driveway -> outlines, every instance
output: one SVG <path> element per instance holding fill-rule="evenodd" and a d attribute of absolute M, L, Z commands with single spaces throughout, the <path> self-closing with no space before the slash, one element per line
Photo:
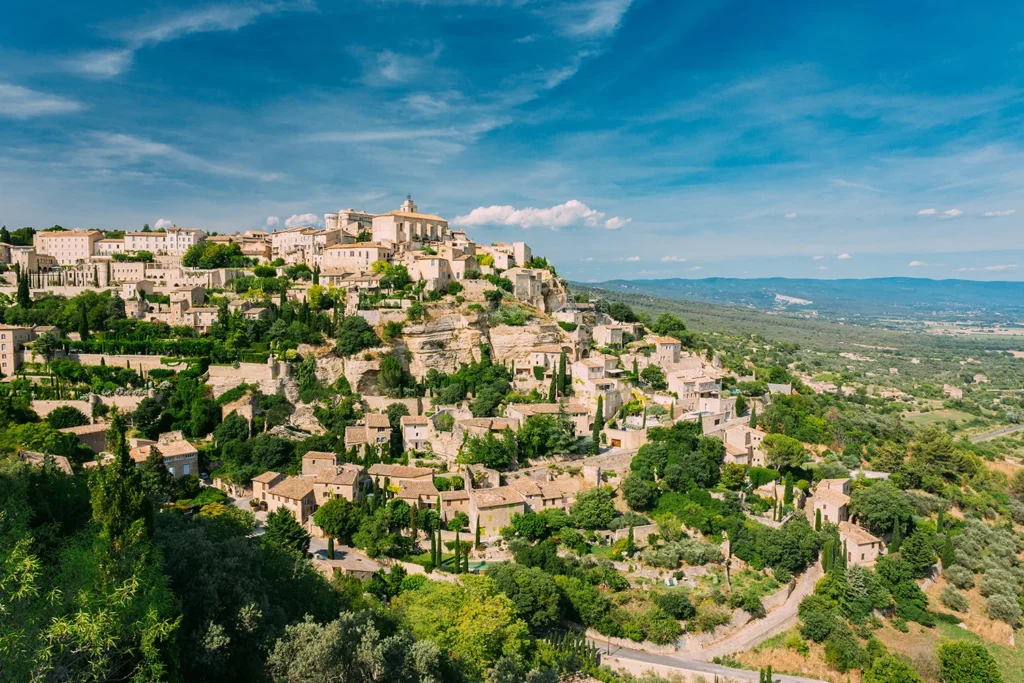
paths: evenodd
<path fill-rule="evenodd" d="M 812 593 L 817 582 L 824 574 L 820 564 L 816 563 L 806 570 L 797 580 L 795 588 L 785 603 L 762 618 L 751 621 L 723 640 L 703 649 L 685 655 L 701 661 L 711 661 L 713 658 L 751 649 L 763 641 L 788 629 L 796 624 L 798 607 L 802 599 Z"/>

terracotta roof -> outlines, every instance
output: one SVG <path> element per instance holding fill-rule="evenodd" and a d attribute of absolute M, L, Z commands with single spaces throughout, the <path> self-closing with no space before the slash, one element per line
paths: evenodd
<path fill-rule="evenodd" d="M 433 475 L 434 470 L 430 468 L 377 463 L 371 466 L 368 474 L 375 476 L 407 478 L 416 478 L 424 476 Z"/>
<path fill-rule="evenodd" d="M 541 353 L 555 353 L 559 354 L 563 351 L 563 347 L 556 345 L 546 345 L 532 348 L 532 352 Z"/>
<path fill-rule="evenodd" d="M 560 409 L 560 405 L 556 403 L 543 403 L 539 404 L 513 404 L 516 410 L 525 416 L 540 415 L 555 415 L 559 413 Z M 579 415 L 586 414 L 589 412 L 582 406 L 575 403 L 566 403 L 564 409 L 567 414 L 573 415 Z"/>
<path fill-rule="evenodd" d="M 262 483 L 269 484 L 276 480 L 278 477 L 282 476 L 281 474 L 273 471 L 268 471 L 263 473 L 252 478 L 252 481 Z"/>
<path fill-rule="evenodd" d="M 320 483 L 338 485 L 354 485 L 359 479 L 360 470 L 353 468 L 341 468 L 339 469 L 327 469 L 318 473 L 314 479 L 315 482 Z"/>
<path fill-rule="evenodd" d="M 396 210 L 383 215 L 388 215 L 429 220 L 434 220 L 443 222 L 447 222 L 446 220 L 438 216 L 429 214 L 425 214 L 414 212 L 407 212 Z"/>
<path fill-rule="evenodd" d="M 500 418 L 468 418 L 470 419 L 461 420 L 457 423 L 464 427 L 474 427 L 486 429 L 494 431 L 502 431 L 506 428 L 513 428 L 517 426 L 517 422 L 515 420 Z"/>
<path fill-rule="evenodd" d="M 841 492 L 830 489 L 820 489 L 815 491 L 814 495 L 815 505 L 819 502 L 830 503 L 839 506 L 844 506 L 849 504 L 850 498 Z"/>
<path fill-rule="evenodd" d="M 365 415 L 365 423 L 367 427 L 374 428 L 390 428 L 390 422 L 387 415 L 378 413 L 370 413 Z"/>
<path fill-rule="evenodd" d="M 190 443 L 184 440 L 180 440 L 167 443 L 146 444 L 130 450 L 130 454 L 133 460 L 137 462 L 145 461 L 149 457 L 151 447 L 155 447 L 164 458 L 194 455 L 198 455 L 198 450 Z"/>
<path fill-rule="evenodd" d="M 19 455 L 23 461 L 27 464 L 35 466 L 43 466 L 48 458 L 52 458 L 54 465 L 64 473 L 69 476 L 73 476 L 73 471 L 67 456 L 52 455 L 31 451 L 20 451 Z"/>
<path fill-rule="evenodd" d="M 101 234 L 99 230 L 87 230 L 83 231 L 75 230 L 66 230 L 62 231 L 56 231 L 40 232 L 35 235 L 38 237 L 47 237 L 60 236 L 64 237 L 79 236 L 90 236 L 96 234 Z"/>
<path fill-rule="evenodd" d="M 833 479 L 824 479 L 819 482 L 818 487 L 836 490 L 840 490 L 845 487 L 845 485 L 849 483 L 849 478 L 837 478 Z"/>
<path fill-rule="evenodd" d="M 511 482 L 509 485 L 511 487 L 521 494 L 528 497 L 537 496 L 542 496 L 543 492 L 538 482 L 528 477 L 522 477 Z"/>
<path fill-rule="evenodd" d="M 107 431 L 110 425 L 97 423 L 97 424 L 82 425 L 74 427 L 62 428 L 58 431 L 77 435 L 90 434 Z"/>
<path fill-rule="evenodd" d="M 313 494 L 313 482 L 311 479 L 298 477 L 289 477 L 284 480 L 270 489 L 270 493 L 290 499 L 295 500 L 299 500 Z"/>
<path fill-rule="evenodd" d="M 442 501 L 467 500 L 470 498 L 469 492 L 464 489 L 457 489 L 459 490 L 444 491 L 439 494 Z"/>
<path fill-rule="evenodd" d="M 353 244 L 335 245 L 326 248 L 329 249 L 337 249 L 370 248 L 383 249 L 391 251 L 393 250 L 391 248 L 381 244 L 372 242 L 358 242 Z"/>
<path fill-rule="evenodd" d="M 400 498 L 428 496 L 435 499 L 439 493 L 432 481 L 417 481 L 415 482 L 406 482 L 400 485 Z"/>
<path fill-rule="evenodd" d="M 366 435 L 365 428 L 360 426 L 347 426 L 345 432 L 345 444 L 359 444 L 366 443 Z"/>
<path fill-rule="evenodd" d="M 524 504 L 523 496 L 510 486 L 504 486 L 495 488 L 474 490 L 471 495 L 477 508 L 504 507 L 515 504 Z"/>
<path fill-rule="evenodd" d="M 656 344 L 680 344 L 681 342 L 677 339 L 665 336 L 651 336 L 646 338 L 646 341 Z"/>
<path fill-rule="evenodd" d="M 336 460 L 337 457 L 335 453 L 318 451 L 309 451 L 301 457 L 303 460 L 308 459 L 313 459 L 328 458 L 334 460 Z"/>
<path fill-rule="evenodd" d="M 400 424 L 404 426 L 408 425 L 411 426 L 426 426 L 430 421 L 424 416 L 402 416 L 400 419 Z"/>
<path fill-rule="evenodd" d="M 846 537 L 857 545 L 865 545 L 873 543 L 880 543 L 881 539 L 877 538 L 861 527 L 847 521 L 839 522 L 838 528 L 840 535 Z"/>

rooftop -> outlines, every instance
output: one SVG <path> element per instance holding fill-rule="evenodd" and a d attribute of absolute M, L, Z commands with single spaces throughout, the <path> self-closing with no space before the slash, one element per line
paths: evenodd
<path fill-rule="evenodd" d="M 386 428 L 390 428 L 390 422 L 388 416 L 380 413 L 369 413 L 365 415 L 365 423 L 367 427 L 381 429 Z"/>
<path fill-rule="evenodd" d="M 330 452 L 316 451 L 309 451 L 301 457 L 303 460 L 310 459 L 327 459 L 336 460 L 337 457 L 335 453 Z"/>
<path fill-rule="evenodd" d="M 307 478 L 294 477 L 288 477 L 283 481 L 271 488 L 270 492 L 275 495 L 294 500 L 299 500 L 312 494 L 313 490 L 313 481 Z"/>
<path fill-rule="evenodd" d="M 859 526 L 846 521 L 841 521 L 838 526 L 840 535 L 845 537 L 852 541 L 857 545 L 864 545 L 881 542 L 881 539 L 874 536 L 866 530 Z"/>
<path fill-rule="evenodd" d="M 263 473 L 252 478 L 252 481 L 267 484 L 269 484 L 276 480 L 278 477 L 282 476 L 281 474 L 273 471 L 268 471 Z"/>
<path fill-rule="evenodd" d="M 401 491 L 399 495 L 404 498 L 412 497 L 429 496 L 434 498 L 440 494 L 432 481 L 417 481 L 415 482 L 405 482 L 400 486 Z"/>
<path fill-rule="evenodd" d="M 849 504 L 850 498 L 841 492 L 831 489 L 826 488 L 816 490 L 814 494 L 815 505 L 820 502 L 833 504 L 837 506 L 845 506 Z"/>
<path fill-rule="evenodd" d="M 78 435 L 93 434 L 95 433 L 106 432 L 110 425 L 97 423 L 97 424 L 82 425 L 74 427 L 62 428 L 58 431 Z"/>
<path fill-rule="evenodd" d="M 402 416 L 400 419 L 400 424 L 404 426 L 425 426 L 429 424 L 428 418 L 424 416 Z"/>
<path fill-rule="evenodd" d="M 403 478 L 416 478 L 424 476 L 432 476 L 434 471 L 432 468 L 385 464 L 378 463 L 371 466 L 368 472 L 374 476 L 396 477 Z"/>
<path fill-rule="evenodd" d="M 501 487 L 484 489 L 477 489 L 472 492 L 471 496 L 477 508 L 504 507 L 516 504 L 523 504 L 524 500 L 521 494 L 510 486 L 505 486 Z"/>
<path fill-rule="evenodd" d="M 435 215 L 412 212 L 408 212 L 399 210 L 395 210 L 384 214 L 394 216 L 410 218 L 415 218 L 427 220 L 434 220 L 444 222 L 448 222 L 444 219 Z"/>

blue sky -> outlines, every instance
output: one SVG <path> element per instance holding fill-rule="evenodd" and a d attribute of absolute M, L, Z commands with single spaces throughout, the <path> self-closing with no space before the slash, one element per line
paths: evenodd
<path fill-rule="evenodd" d="M 377 0 L 198 3 L 93 1 L 10 3 L 0 24 L 0 224 L 118 229 L 165 221 L 224 233 L 294 223 L 345 207 L 390 211 L 410 192 L 423 210 L 444 215 L 482 241 L 525 239 L 573 279 L 733 276 L 852 277 L 895 275 L 941 278 L 1024 279 L 1024 141 L 1021 128 L 1024 5 L 1018 3 L 908 2 L 694 2 L 651 0 Z"/>

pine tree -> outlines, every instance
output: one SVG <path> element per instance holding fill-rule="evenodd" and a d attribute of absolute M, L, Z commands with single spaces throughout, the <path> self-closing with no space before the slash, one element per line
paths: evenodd
<path fill-rule="evenodd" d="M 603 408 L 603 396 L 599 396 L 597 400 L 597 405 L 595 419 L 592 434 L 593 445 L 592 448 L 592 453 L 596 455 L 600 453 L 600 438 L 602 429 L 604 425 Z"/>
<path fill-rule="evenodd" d="M 757 427 L 757 413 L 756 408 L 752 407 L 750 411 L 749 423 L 749 427 L 753 429 Z"/>
<path fill-rule="evenodd" d="M 821 532 L 821 520 L 822 522 L 821 510 L 817 509 L 815 512 L 815 525 L 814 527 L 816 532 Z"/>
<path fill-rule="evenodd" d="M 898 552 L 899 548 L 902 543 L 902 530 L 899 522 L 897 519 L 894 523 L 893 531 L 889 549 L 889 553 Z"/>
<path fill-rule="evenodd" d="M 140 474 L 131 457 L 125 435 L 126 427 L 124 417 L 115 410 L 107 434 L 108 446 L 114 460 L 109 464 L 101 467 L 92 487 L 91 499 L 94 519 L 102 524 L 102 536 L 108 547 L 113 572 L 117 573 L 116 565 L 127 549 L 136 542 L 152 534 L 152 507 L 140 483 Z"/>

